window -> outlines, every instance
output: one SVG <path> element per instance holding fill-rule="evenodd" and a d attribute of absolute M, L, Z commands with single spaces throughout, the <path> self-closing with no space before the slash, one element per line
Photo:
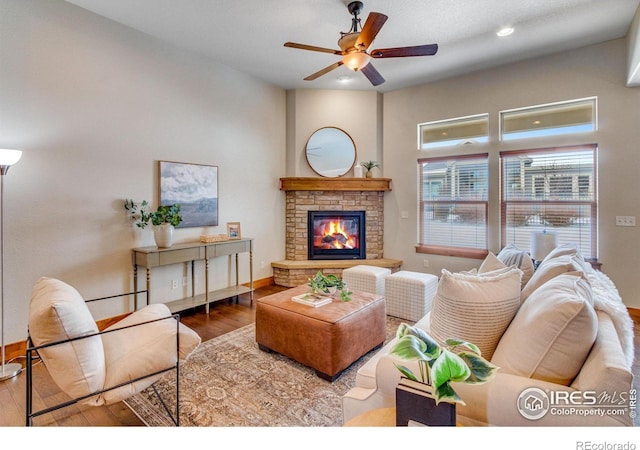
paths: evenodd
<path fill-rule="evenodd" d="M 530 238 L 532 233 L 545 230 L 557 233 L 559 244 L 569 243 L 577 245 L 586 258 L 597 259 L 597 147 L 592 145 L 543 149 L 501 152 L 501 241 L 503 246 L 512 243 L 522 249 L 530 249 Z"/>
<path fill-rule="evenodd" d="M 506 141 L 515 139 L 594 131 L 596 127 L 596 97 L 546 105 L 535 106 L 505 111 L 500 112 L 501 139 Z"/>
<path fill-rule="evenodd" d="M 478 142 L 488 142 L 488 114 L 482 114 L 473 116 L 443 120 L 418 124 L 418 149 L 426 149 Z"/>
<path fill-rule="evenodd" d="M 417 251 L 423 253 L 482 258 L 487 254 L 488 171 L 488 154 L 466 156 L 418 159 L 419 181 L 419 241 Z"/>

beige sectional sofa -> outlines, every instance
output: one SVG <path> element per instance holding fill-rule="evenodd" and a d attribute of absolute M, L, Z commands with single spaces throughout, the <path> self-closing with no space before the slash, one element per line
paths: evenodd
<path fill-rule="evenodd" d="M 463 425 L 528 426 L 633 426 L 630 402 L 632 389 L 633 339 L 633 323 L 614 285 L 606 275 L 592 269 L 574 246 L 560 246 L 550 253 L 534 272 L 530 258 L 514 247 L 507 247 L 497 255 L 490 254 L 477 271 L 454 274 L 443 270 L 431 311 L 415 324 L 439 340 L 454 337 L 477 343 L 485 357 L 500 367 L 497 376 L 487 384 L 477 385 L 455 383 L 454 388 L 466 404 L 457 406 L 457 421 Z M 356 384 L 343 398 L 344 422 L 370 409 L 395 406 L 395 389 L 401 376 L 393 363 L 400 362 L 389 354 L 393 341 L 379 350 L 357 373 Z"/>

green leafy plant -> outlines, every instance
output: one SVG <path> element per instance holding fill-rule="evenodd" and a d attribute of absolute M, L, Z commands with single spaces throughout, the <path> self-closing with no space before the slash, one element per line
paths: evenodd
<path fill-rule="evenodd" d="M 145 199 L 139 204 L 135 203 L 132 199 L 125 199 L 124 206 L 125 210 L 129 212 L 131 220 L 134 221 L 135 225 L 140 228 L 143 229 L 148 225 L 151 220 L 153 213 L 147 210 L 148 203 Z"/>
<path fill-rule="evenodd" d="M 124 207 L 129 213 L 131 218 L 137 227 L 144 229 L 150 222 L 154 225 L 160 225 L 166 223 L 177 227 L 183 220 L 180 214 L 180 204 L 164 205 L 159 206 L 155 212 L 149 211 L 148 209 L 149 203 L 145 200 L 138 204 L 131 199 L 126 199 L 124 202 Z"/>
<path fill-rule="evenodd" d="M 378 162 L 374 161 L 365 161 L 367 162 L 362 162 L 359 164 L 367 170 L 367 171 L 371 171 L 374 168 L 379 168 L 380 166 Z"/>
<path fill-rule="evenodd" d="M 183 220 L 180 214 L 180 204 L 173 204 L 171 205 L 164 205 L 158 206 L 156 211 L 152 213 L 151 218 L 152 223 L 156 226 L 164 224 L 169 224 L 174 226 L 178 226 L 181 222 Z"/>
<path fill-rule="evenodd" d="M 337 291 L 340 291 L 340 296 L 342 301 L 350 301 L 352 292 L 349 291 L 345 282 L 334 274 L 325 275 L 319 270 L 314 277 L 310 278 L 308 284 L 311 288 L 313 293 L 322 294 L 332 294 Z"/>
<path fill-rule="evenodd" d="M 436 403 L 443 401 L 450 403 L 456 403 L 465 404 L 451 386 L 451 382 L 460 382 L 474 384 L 482 384 L 492 379 L 499 368 L 483 358 L 477 346 L 471 343 L 456 339 L 447 339 L 444 346 L 439 345 L 434 339 L 420 328 L 410 326 L 402 323 L 397 330 L 398 341 L 390 352 L 402 360 L 417 360 L 420 373 L 418 378 L 407 366 L 395 364 L 399 371 L 407 378 L 431 386 Z"/>

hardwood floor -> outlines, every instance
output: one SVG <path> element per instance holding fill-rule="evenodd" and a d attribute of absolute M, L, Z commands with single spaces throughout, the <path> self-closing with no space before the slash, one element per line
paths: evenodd
<path fill-rule="evenodd" d="M 237 302 L 222 301 L 211 304 L 209 315 L 206 315 L 203 307 L 181 313 L 181 322 L 198 332 L 203 342 L 254 322 L 255 318 L 255 299 L 287 289 L 274 285 L 256 289 L 252 305 L 249 294 L 240 295 Z M 96 407 L 74 405 L 34 419 L 34 426 L 84 426 L 88 427 L 105 426 L 145 426 L 125 404 L 121 402 L 110 406 Z M 24 370 L 18 376 L 0 383 L 0 426 L 25 426 L 26 378 Z M 38 364 L 33 370 L 34 398 L 34 408 L 40 409 L 69 399 L 56 386 L 43 364 Z"/>

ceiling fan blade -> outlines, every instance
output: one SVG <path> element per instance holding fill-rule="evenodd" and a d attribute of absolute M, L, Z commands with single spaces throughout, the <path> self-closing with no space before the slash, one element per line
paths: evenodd
<path fill-rule="evenodd" d="M 424 45 L 408 47 L 403 47 L 380 49 L 375 49 L 370 52 L 370 57 L 375 58 L 407 57 L 414 56 L 426 56 L 435 55 L 438 50 L 438 44 L 427 44 L 429 45 Z"/>
<path fill-rule="evenodd" d="M 371 12 L 368 17 L 360 33 L 356 42 L 356 48 L 364 47 L 365 51 L 369 47 L 388 18 L 386 15 L 375 12 Z"/>
<path fill-rule="evenodd" d="M 321 52 L 328 53 L 338 55 L 343 55 L 344 53 L 340 50 L 336 50 L 320 47 L 303 44 L 301 44 L 290 42 L 286 42 L 283 46 L 288 47 L 300 49 Z"/>
<path fill-rule="evenodd" d="M 373 86 L 377 86 L 385 82 L 385 80 L 373 65 L 371 62 L 361 69 L 360 69 L 362 73 L 366 76 Z"/>
<path fill-rule="evenodd" d="M 314 80 L 319 77 L 341 66 L 343 63 L 342 61 L 338 61 L 338 62 L 326 67 L 315 73 L 304 78 L 305 81 L 309 81 Z"/>

